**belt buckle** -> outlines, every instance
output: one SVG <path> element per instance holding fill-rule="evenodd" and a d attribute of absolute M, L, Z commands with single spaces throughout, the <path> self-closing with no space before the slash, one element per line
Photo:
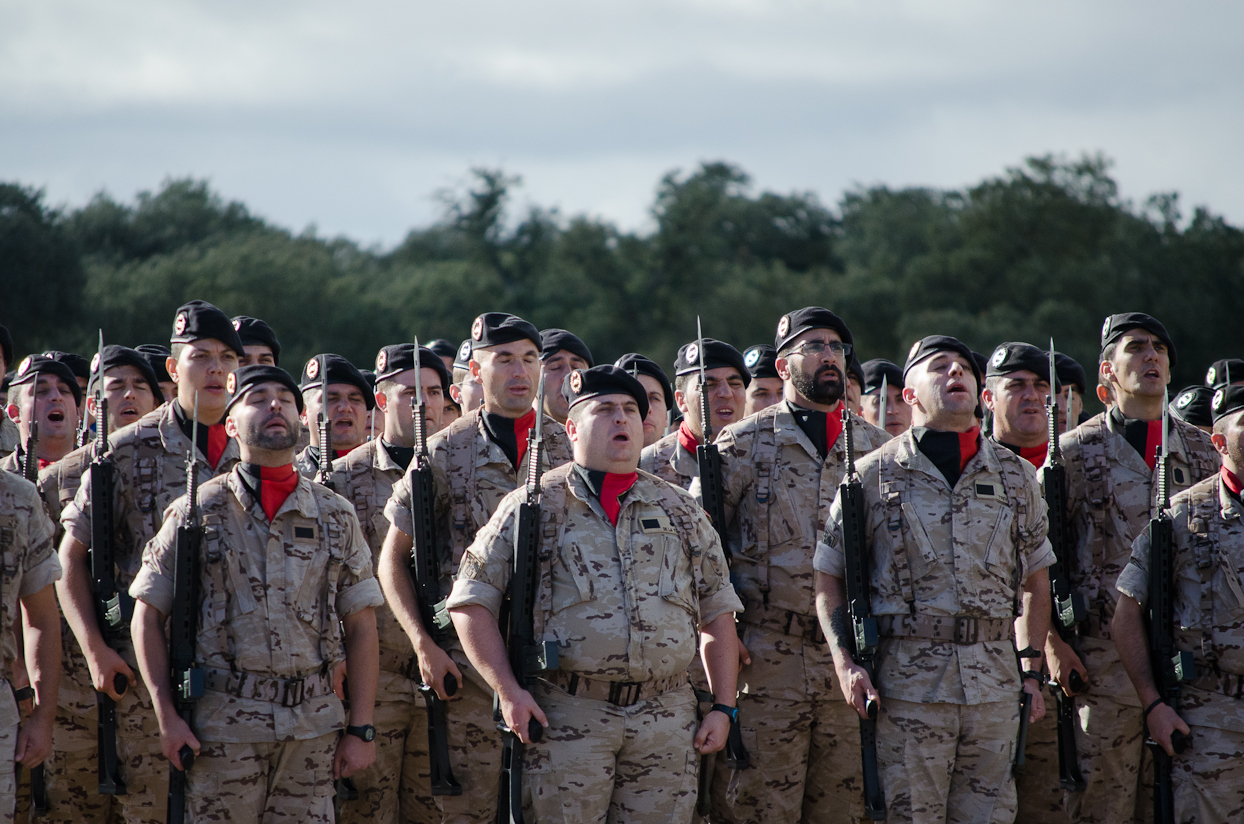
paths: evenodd
<path fill-rule="evenodd" d="M 635 682 L 612 682 L 609 693 L 609 703 L 613 704 L 620 707 L 629 707 L 636 703 L 639 699 L 641 683 Z"/>
<path fill-rule="evenodd" d="M 281 701 L 283 707 L 290 708 L 298 706 L 302 703 L 305 692 L 305 678 L 299 678 L 285 681 Z M 291 693 L 295 693 L 296 697 L 291 699 Z"/>
<path fill-rule="evenodd" d="M 972 616 L 955 616 L 955 620 L 954 643 L 961 645 L 970 645 L 978 642 L 979 634 L 979 623 L 978 619 Z"/>

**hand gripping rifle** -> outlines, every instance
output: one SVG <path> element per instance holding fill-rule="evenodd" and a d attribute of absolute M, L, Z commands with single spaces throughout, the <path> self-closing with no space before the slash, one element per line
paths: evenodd
<path fill-rule="evenodd" d="M 198 432 L 198 397 L 196 392 L 192 432 L 192 443 L 186 457 L 187 493 L 188 504 L 185 519 L 177 529 L 174 559 L 174 586 L 172 612 L 169 617 L 169 661 L 175 708 L 186 725 L 193 728 L 193 713 L 196 700 L 204 695 L 204 672 L 194 665 L 199 604 L 199 567 L 203 528 L 198 502 L 197 436 Z M 194 761 L 194 751 L 185 744 L 179 752 L 182 770 L 170 765 L 170 773 L 167 818 L 168 824 L 183 824 L 185 819 L 187 774 Z"/>
<path fill-rule="evenodd" d="M 1048 441 L 1048 461 L 1042 468 L 1042 485 L 1048 513 L 1048 535 L 1054 551 L 1055 562 L 1049 569 L 1052 609 L 1052 625 L 1064 641 L 1069 643 L 1078 635 L 1078 627 L 1087 618 L 1087 601 L 1083 594 L 1072 590 L 1071 576 L 1075 559 L 1067 515 L 1067 489 L 1066 468 L 1061 451 L 1057 421 L 1059 417 L 1055 393 L 1057 384 L 1054 346 L 1051 338 L 1048 356 L 1050 391 L 1046 401 Z M 1086 783 L 1079 768 L 1074 734 L 1077 724 L 1074 698 L 1065 694 L 1060 685 L 1053 682 L 1056 713 L 1060 788 L 1077 792 L 1085 790 Z M 1073 693 L 1083 692 L 1085 685 L 1078 671 L 1072 670 L 1068 677 L 1068 686 Z"/>
<path fill-rule="evenodd" d="M 90 464 L 91 535 L 90 567 L 97 623 L 108 646 L 116 650 L 128 636 L 133 610 L 133 601 L 126 592 L 118 588 L 115 573 L 114 523 L 113 518 L 114 466 L 108 452 L 108 403 L 103 391 L 103 343 L 101 330 L 96 366 L 95 383 L 95 404 L 99 425 L 93 459 Z M 98 793 L 108 795 L 126 795 L 127 789 L 120 772 L 116 738 L 116 704 L 105 692 L 97 692 Z M 116 674 L 113 684 L 116 693 L 124 694 L 129 681 L 124 674 Z"/>
<path fill-rule="evenodd" d="M 450 621 L 441 594 L 439 551 L 435 533 L 433 503 L 434 485 L 426 438 L 426 407 L 422 387 L 418 339 L 415 337 L 415 394 L 411 401 L 415 433 L 414 455 L 409 474 L 411 493 L 410 504 L 414 531 L 411 567 L 417 591 L 421 622 L 440 647 L 450 638 Z M 425 701 L 428 717 L 428 739 L 431 767 L 431 791 L 433 795 L 460 795 L 463 790 L 453 775 L 448 749 L 447 714 L 446 703 L 440 699 L 432 685 L 420 683 L 419 690 Z M 444 678 L 444 693 L 452 697 L 458 690 L 457 678 L 448 672 Z"/>
<path fill-rule="evenodd" d="M 544 412 L 545 381 L 542 374 L 539 384 L 535 424 L 530 433 L 527 450 L 528 470 L 525 501 L 519 505 L 515 535 L 514 566 L 508 592 L 508 613 L 505 624 L 509 663 L 518 682 L 525 689 L 532 687 L 538 673 L 559 669 L 559 656 L 556 642 L 536 643 L 533 613 L 539 581 L 539 533 L 541 498 L 542 433 Z M 518 735 L 505 724 L 498 705 L 494 712 L 498 728 L 503 734 L 502 770 L 499 792 L 497 824 L 523 824 L 522 799 L 522 767 L 526 748 Z M 534 717 L 529 720 L 528 737 L 535 743 L 543 738 L 544 727 Z"/>
<path fill-rule="evenodd" d="M 32 399 L 29 434 L 25 444 L 25 451 L 22 469 L 22 476 L 34 485 L 38 483 L 38 463 L 37 452 L 39 440 L 37 410 L 38 401 L 36 393 L 32 391 Z M 44 763 L 31 767 L 31 797 L 32 817 L 46 815 L 49 809 L 46 785 L 46 773 Z M 20 764 L 16 767 L 20 773 Z"/>
<path fill-rule="evenodd" d="M 852 660 L 866 672 L 870 680 L 876 686 L 876 660 L 880 638 L 877 620 L 872 613 L 870 573 L 871 555 L 865 536 L 865 499 L 862 481 L 856 470 L 854 459 L 853 424 L 845 404 L 842 409 L 846 472 L 839 490 L 845 565 L 845 590 L 848 614 L 852 624 Z M 886 803 L 880 779 L 876 749 L 876 721 L 879 707 L 874 699 L 866 703 L 866 717 L 860 719 L 861 755 L 866 815 L 873 821 L 883 821 L 886 817 Z"/>
<path fill-rule="evenodd" d="M 322 355 L 317 358 L 319 362 L 319 372 L 321 383 L 320 410 L 317 414 L 317 423 L 320 441 L 318 467 L 316 477 L 317 482 L 333 490 L 332 477 L 332 458 L 333 454 L 331 424 L 329 417 L 325 411 L 327 404 L 327 392 L 328 382 L 326 357 Z"/>
<path fill-rule="evenodd" d="M 1150 544 L 1149 573 L 1149 615 L 1148 627 L 1150 659 L 1156 686 L 1162 701 L 1177 710 L 1181 683 L 1196 676 L 1192 652 L 1176 651 L 1174 634 L 1175 604 L 1173 525 L 1169 512 L 1168 449 L 1169 412 L 1165 398 L 1163 408 L 1161 445 L 1157 460 L 1158 512 L 1148 525 Z M 1154 819 L 1156 824 L 1174 824 L 1172 776 L 1172 757 L 1149 735 L 1146 723 L 1146 744 L 1152 752 L 1154 771 Z M 1186 749 L 1189 740 L 1181 731 L 1175 730 L 1171 737 L 1172 747 L 1177 755 Z"/>

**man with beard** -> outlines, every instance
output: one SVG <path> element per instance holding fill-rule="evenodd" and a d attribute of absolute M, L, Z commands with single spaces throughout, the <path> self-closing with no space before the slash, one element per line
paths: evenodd
<path fill-rule="evenodd" d="M 540 335 L 532 324 L 508 313 L 490 312 L 477 317 L 472 325 L 471 371 L 484 390 L 484 403 L 429 440 L 433 487 L 434 525 L 442 579 L 440 592 L 447 597 L 466 549 L 498 507 L 503 497 L 526 480 L 529 468 L 528 436 L 534 424 L 540 369 Z M 415 532 L 410 504 L 411 484 L 409 474 L 396 485 L 384 512 L 391 524 L 381 552 L 379 574 L 388 603 L 412 643 L 418 659 L 420 681 L 433 686 L 444 701 L 444 675 L 451 672 L 460 686 L 448 710 L 448 738 L 452 771 L 462 788 L 461 796 L 436 796 L 444 822 L 492 824 L 496 811 L 497 781 L 501 764 L 501 741 L 496 731 L 491 690 L 484 676 L 471 666 L 458 639 L 452 636 L 443 649 L 437 645 L 419 617 L 418 600 L 409 568 Z M 569 444 L 561 424 L 544 419 L 543 455 L 547 469 L 571 460 Z"/>
<path fill-rule="evenodd" d="M 1088 784 L 1085 792 L 1068 792 L 1064 801 L 1073 820 L 1087 822 L 1131 822 L 1135 804 L 1149 804 L 1139 790 L 1143 743 L 1143 705 L 1129 680 L 1110 633 L 1118 593 L 1113 586 L 1131 556 L 1133 542 L 1155 514 L 1156 452 L 1162 439 L 1161 424 L 1164 399 L 1177 352 L 1166 329 L 1157 319 L 1142 313 L 1125 313 L 1108 316 L 1102 328 L 1099 380 L 1112 400 L 1108 410 L 1061 436 L 1060 443 L 1066 467 L 1068 529 L 1073 557 L 1069 566 L 1071 586 L 1088 600 L 1088 618 L 1081 626 L 1074 650 L 1053 631 L 1046 645 L 1052 680 L 1067 686 L 1071 669 L 1078 671 L 1088 687 L 1076 697 L 1079 725 L 1076 740 L 1080 769 Z M 1177 419 L 1171 419 L 1168 433 L 1170 489 L 1173 495 L 1218 472 L 1219 458 L 1207 434 Z"/>
<path fill-rule="evenodd" d="M 275 333 L 267 323 L 261 320 L 243 315 L 233 317 L 232 322 L 242 341 L 246 354 L 240 359 L 239 367 L 257 364 L 278 366 L 281 348 Z"/>
<path fill-rule="evenodd" d="M 675 401 L 684 418 L 678 429 L 644 449 L 639 468 L 685 489 L 698 474 L 696 448 L 703 440 L 699 378 L 701 356 L 704 360 L 706 386 L 712 430 L 719 435 L 726 426 L 741 419 L 745 403 L 745 392 L 751 380 L 741 354 L 732 345 L 709 338 L 703 338 L 703 353 L 698 342 L 689 343 L 680 348 L 675 364 Z"/>
<path fill-rule="evenodd" d="M 980 374 L 968 348 L 955 338 L 931 335 L 914 344 L 904 370 L 904 400 L 913 407 L 913 427 L 863 459 L 858 466 L 864 498 L 863 538 L 870 556 L 871 609 L 881 634 L 875 684 L 864 669 L 852 661 L 853 640 L 844 587 L 845 561 L 841 501 L 835 501 L 815 557 L 817 608 L 842 693 L 862 718 L 869 699 L 879 702 L 876 734 L 878 765 L 890 822 L 1011 822 L 1017 813 L 1012 769 L 1021 689 L 1032 696 L 1031 722 L 1045 713 L 1036 672 L 1021 672 L 1015 653 L 1031 661 L 1049 628 L 1050 599 L 1047 567 L 1054 562 L 1043 499 L 1031 465 L 980 435 L 975 415 Z"/>
<path fill-rule="evenodd" d="M 169 374 L 166 364 L 168 359 L 172 355 L 170 348 L 157 344 L 142 344 L 134 348 L 146 357 L 157 377 L 157 381 L 161 389 L 162 397 L 157 399 L 157 406 L 171 401 L 178 396 L 177 385 Z"/>
<path fill-rule="evenodd" d="M 738 723 L 752 762 L 747 770 L 731 771 L 719 757 L 713 787 L 714 816 L 730 822 L 857 821 L 863 814 L 859 793 L 858 721 L 832 684 L 832 665 L 816 617 L 812 579 L 812 555 L 844 473 L 843 406 L 853 337 L 843 320 L 825 308 L 808 307 L 783 315 L 777 326 L 775 367 L 783 382 L 783 400 L 721 431 L 716 443 L 721 451 L 726 518 L 733 556 L 732 573 L 745 609 L 739 620 L 742 642 Z M 857 459 L 887 440 L 886 434 L 850 412 Z M 699 478 L 691 483 L 691 494 L 700 496 Z"/>
<path fill-rule="evenodd" d="M 751 347 L 744 352 L 744 363 L 752 379 L 747 388 L 743 417 L 747 417 L 781 401 L 783 392 L 783 382 L 776 368 L 777 353 L 772 346 L 762 344 Z"/>
<path fill-rule="evenodd" d="M 1045 403 L 1052 390 L 1057 392 L 1060 387 L 1049 387 L 1048 353 L 1026 343 L 1011 342 L 999 345 L 989 359 L 982 398 L 992 417 L 992 439 L 1039 468 L 1047 456 L 1049 435 Z"/>
<path fill-rule="evenodd" d="M 31 355 L 22 361 L 11 383 L 8 417 L 14 421 L 19 431 L 20 441 L 16 451 L 0 462 L 0 469 L 22 474 L 26 458 L 26 447 L 31 435 L 31 422 L 38 420 L 36 454 L 39 470 L 59 460 L 74 449 L 82 398 L 82 391 L 69 367 L 45 355 Z"/>
<path fill-rule="evenodd" d="M 648 401 L 648 412 L 643 421 L 643 447 L 651 446 L 663 437 L 669 424 L 669 410 L 674 407 L 674 390 L 668 378 L 656 362 L 638 353 L 629 353 L 619 358 L 614 364 L 636 378 L 645 389 Z"/>
<path fill-rule="evenodd" d="M 453 384 L 450 391 L 451 399 L 458 404 L 463 415 L 475 410 L 483 403 L 484 394 L 482 385 L 471 367 L 473 340 L 467 339 L 459 346 L 453 365 Z"/>
<path fill-rule="evenodd" d="M 439 821 L 434 799 L 430 793 L 430 770 L 427 746 L 427 716 L 418 689 L 419 668 L 412 645 L 387 604 L 378 606 L 376 616 L 380 647 L 380 678 L 376 699 L 375 719 L 377 754 L 376 763 L 355 777 L 359 800 L 341 806 L 339 824 L 350 822 L 386 824 Z M 375 360 L 377 383 L 375 399 L 384 420 L 384 436 L 367 442 L 333 463 L 333 488 L 354 505 L 375 567 L 390 524 L 383 512 L 394 488 L 410 465 L 416 441 L 412 408 L 415 399 L 416 367 L 421 381 L 427 436 L 442 429 L 443 400 L 451 381 L 450 372 L 431 350 L 406 343 L 382 347 Z"/>
<path fill-rule="evenodd" d="M 184 495 L 168 509 L 161 529 L 144 550 L 142 566 L 128 590 L 135 603 L 132 632 L 140 669 L 158 708 L 160 746 L 173 768 L 184 769 L 180 751 L 188 746 L 196 756 L 187 774 L 186 804 L 189 821 L 270 821 L 333 823 L 333 779 L 352 776 L 375 761 L 373 703 L 377 680 L 377 633 L 374 611 L 383 601 L 354 509 L 339 496 L 295 472 L 292 463 L 302 396 L 290 375 L 276 366 L 252 365 L 229 375 L 225 426 L 240 448 L 240 462 L 229 472 L 203 483 L 197 497 L 205 528 L 196 588 L 202 601 L 193 662 L 203 672 L 204 694 L 196 701 L 190 726 L 176 711 L 164 623 L 173 608 L 178 533 L 191 504 Z M 348 719 L 332 689 L 332 673 L 345 653 L 350 704 Z"/>
<path fill-rule="evenodd" d="M 165 509 L 187 489 L 186 456 L 191 449 L 196 405 L 198 418 L 196 472 L 201 482 L 229 470 L 238 459 L 238 446 L 226 433 L 223 420 L 228 399 L 226 383 L 244 349 L 227 315 L 214 306 L 198 299 L 179 307 L 174 319 L 171 352 L 165 364 L 177 387 L 177 397 L 116 433 L 109 453 L 114 467 L 113 540 L 118 588 L 124 592 L 138 571 L 144 546 L 159 531 Z M 109 647 L 98 626 L 90 569 L 92 500 L 89 467 L 83 474 L 77 494 L 61 513 L 65 534 L 59 550 L 64 576 L 56 588 L 66 619 L 87 661 L 93 686 L 117 702 L 117 747 L 127 795 L 113 797 L 113 814 L 130 824 L 160 824 L 165 818 L 168 788 L 168 764 L 159 747 L 157 718 L 147 684 L 137 678 L 137 655 L 126 637 L 115 650 Z M 117 692 L 116 676 L 124 676 L 129 687 Z"/>
<path fill-rule="evenodd" d="M 16 425 L 7 417 L 8 396 L 10 385 L 9 368 L 13 364 L 14 354 L 13 343 L 11 335 L 5 326 L 0 325 L 0 375 L 5 376 L 5 384 L 3 390 L 4 397 L 0 404 L 0 459 L 6 458 L 18 449 L 20 437 Z"/>
<path fill-rule="evenodd" d="M 305 398 L 306 410 L 301 410 L 302 422 L 309 430 L 310 444 L 295 458 L 295 465 L 299 473 L 308 477 L 315 477 L 319 467 L 321 445 L 319 419 L 321 411 L 327 417 L 332 446 L 335 453 L 330 460 L 343 457 L 367 440 L 368 413 L 375 405 L 374 390 L 359 370 L 343 357 L 333 354 L 317 355 L 306 362 L 302 373 L 301 388 Z M 327 371 L 326 379 L 319 374 L 322 367 Z"/>
<path fill-rule="evenodd" d="M 911 409 L 902 399 L 903 382 L 902 371 L 896 364 L 884 359 L 873 359 L 862 364 L 865 376 L 864 393 L 861 399 L 861 414 L 869 424 L 883 428 L 892 436 L 896 437 L 910 427 Z M 882 379 L 886 385 L 886 422 L 880 421 Z"/>
<path fill-rule="evenodd" d="M 572 333 L 562 329 L 551 328 L 541 331 L 541 363 L 547 386 L 551 388 L 560 387 L 567 374 L 576 369 L 588 369 L 595 365 L 590 351 L 584 342 Z M 569 406 L 560 391 L 548 391 L 545 397 L 545 413 L 561 424 L 565 424 Z"/>

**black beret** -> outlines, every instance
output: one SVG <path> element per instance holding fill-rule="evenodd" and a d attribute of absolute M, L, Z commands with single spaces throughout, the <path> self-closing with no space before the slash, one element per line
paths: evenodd
<path fill-rule="evenodd" d="M 1230 384 L 1233 380 L 1244 381 L 1244 360 L 1238 359 L 1221 359 L 1214 362 L 1207 371 L 1205 381 L 1205 386 L 1215 389 Z"/>
<path fill-rule="evenodd" d="M 1205 386 L 1191 386 L 1179 392 L 1173 399 L 1170 406 L 1170 414 L 1194 426 L 1211 426 L 1213 422 L 1211 407 L 1211 401 L 1215 390 Z"/>
<path fill-rule="evenodd" d="M 10 383 L 10 387 L 36 382 L 39 374 L 49 374 L 61 378 L 69 387 L 74 397 L 76 406 L 80 407 L 82 402 L 82 391 L 73 372 L 68 365 L 45 355 L 30 355 L 23 359 Z"/>
<path fill-rule="evenodd" d="M 452 343 L 445 339 L 437 339 L 430 341 L 426 347 L 440 357 L 456 358 L 457 351 Z"/>
<path fill-rule="evenodd" d="M 704 369 L 727 367 L 736 369 L 746 385 L 750 384 L 751 376 L 745 365 L 742 354 L 732 345 L 710 338 L 703 338 L 704 355 Z M 700 348 L 698 342 L 691 342 L 681 347 L 678 352 L 675 364 L 676 376 L 698 372 L 700 367 Z"/>
<path fill-rule="evenodd" d="M 226 388 L 230 395 L 226 408 L 226 413 L 250 389 L 260 384 L 275 382 L 282 384 L 294 394 L 298 413 L 304 412 L 304 400 L 302 391 L 288 372 L 276 366 L 263 364 L 254 364 L 237 369 L 229 375 L 226 381 Z"/>
<path fill-rule="evenodd" d="M 389 379 L 400 373 L 414 368 L 414 343 L 404 343 L 383 347 L 377 355 L 375 363 L 375 372 L 377 381 Z M 447 394 L 452 383 L 452 376 L 442 359 L 429 347 L 420 347 L 419 360 L 421 367 L 434 369 L 439 375 L 443 392 Z"/>
<path fill-rule="evenodd" d="M 775 365 L 777 354 L 775 348 L 767 344 L 759 344 L 751 347 L 744 351 L 744 364 L 752 378 L 780 378 Z"/>
<path fill-rule="evenodd" d="M 1049 353 L 1031 344 L 1020 342 L 1008 342 L 998 345 L 988 360 L 986 371 L 986 377 L 1002 376 L 1025 370 L 1035 373 L 1038 378 L 1049 381 Z M 1057 381 L 1057 365 L 1054 373 Z M 1053 390 L 1059 391 L 1056 385 Z"/>
<path fill-rule="evenodd" d="M 640 373 L 645 374 L 657 380 L 662 388 L 667 409 L 675 410 L 674 390 L 670 381 L 664 372 L 656 362 L 638 353 L 628 353 L 619 358 L 614 365 L 633 375 Z"/>
<path fill-rule="evenodd" d="M 232 319 L 232 323 L 243 345 L 260 345 L 270 347 L 275 363 L 279 365 L 281 346 L 272 328 L 264 321 L 240 314 Z"/>
<path fill-rule="evenodd" d="M 245 356 L 245 351 L 241 339 L 231 320 L 225 313 L 213 305 L 201 300 L 193 300 L 180 307 L 175 316 L 170 343 L 187 343 L 203 339 L 215 339 L 230 347 L 240 356 Z"/>
<path fill-rule="evenodd" d="M 782 316 L 778 323 L 775 338 L 775 349 L 780 353 L 796 337 L 806 331 L 814 329 L 831 329 L 837 332 L 844 343 L 853 344 L 853 338 L 844 321 L 829 310 L 818 307 L 806 307 Z"/>
<path fill-rule="evenodd" d="M 108 370 L 121 366 L 131 366 L 138 370 L 149 386 L 158 405 L 164 399 L 156 374 L 147 357 L 134 349 L 118 345 L 108 345 L 103 348 L 102 369 L 99 368 L 100 354 L 96 353 L 91 362 L 91 377 L 87 392 L 95 392 L 96 376 L 100 371 L 106 375 Z"/>
<path fill-rule="evenodd" d="M 43 355 L 64 364 L 69 367 L 75 377 L 89 380 L 91 376 L 90 362 L 84 357 L 75 353 L 66 352 L 58 350 L 46 350 Z"/>
<path fill-rule="evenodd" d="M 11 334 L 5 326 L 0 325 L 0 352 L 2 352 L 5 365 L 12 366 L 14 354 L 13 347 L 13 342 Z"/>
<path fill-rule="evenodd" d="M 1212 419 L 1215 424 L 1225 416 L 1244 409 L 1244 385 L 1229 385 L 1215 390 L 1212 401 Z"/>
<path fill-rule="evenodd" d="M 502 312 L 489 312 L 478 316 L 473 322 L 471 336 L 473 349 L 506 344 L 525 339 L 533 342 L 538 349 L 542 348 L 540 334 L 534 325 L 514 315 Z"/>
<path fill-rule="evenodd" d="M 888 387 L 903 388 L 903 372 L 897 365 L 887 359 L 872 359 L 863 363 L 863 369 L 865 377 L 863 394 L 869 394 L 880 390 L 884 376 Z"/>
<path fill-rule="evenodd" d="M 1065 354 L 1055 351 L 1055 369 L 1059 384 L 1064 387 L 1068 385 L 1074 386 L 1083 396 L 1087 391 L 1087 382 L 1085 370 L 1076 360 Z"/>
<path fill-rule="evenodd" d="M 16 370 L 14 368 L 13 370 L 9 370 L 4 374 L 2 382 L 0 382 L 0 391 L 7 392 L 10 386 L 12 379 L 15 375 Z"/>
<path fill-rule="evenodd" d="M 159 382 L 173 382 L 167 370 L 167 358 L 171 357 L 171 349 L 159 344 L 141 344 L 134 349 L 146 357 Z"/>
<path fill-rule="evenodd" d="M 473 347 L 473 343 L 471 339 L 467 339 L 461 343 L 455 353 L 454 358 L 453 368 L 458 369 L 469 370 L 469 365 Z"/>
<path fill-rule="evenodd" d="M 846 364 L 848 378 L 854 377 L 862 389 L 865 383 L 865 375 L 862 364 L 859 360 L 853 350 Z"/>
<path fill-rule="evenodd" d="M 321 357 L 327 362 L 328 384 L 351 384 L 359 388 L 364 397 L 367 410 L 372 409 L 375 404 L 374 389 L 360 371 L 347 360 L 339 355 L 328 353 L 311 358 L 305 363 L 300 384 L 302 390 L 321 387 L 323 382 L 320 373 Z"/>
<path fill-rule="evenodd" d="M 647 391 L 639 381 L 628 372 L 614 365 L 602 365 L 585 370 L 581 369 L 573 370 L 564 378 L 561 391 L 571 407 L 579 403 L 598 396 L 613 394 L 626 394 L 632 396 L 637 402 L 641 419 L 646 418 L 649 410 Z"/>
<path fill-rule="evenodd" d="M 1174 344 L 1165 327 L 1158 320 L 1147 314 L 1134 312 L 1109 315 L 1104 322 L 1101 333 L 1101 350 L 1120 339 L 1127 331 L 1137 328 L 1143 329 L 1157 336 L 1167 347 L 1170 367 L 1174 368 L 1176 361 L 1176 352 Z"/>
<path fill-rule="evenodd" d="M 372 391 L 374 393 L 377 380 L 375 372 L 368 369 L 359 369 L 360 374 L 362 374 L 365 380 L 366 380 Z"/>
<path fill-rule="evenodd" d="M 974 354 L 967 345 L 952 336 L 938 335 L 931 335 L 921 339 L 912 346 L 903 369 L 904 384 L 907 375 L 914 366 L 940 352 L 952 352 L 961 355 L 966 361 L 972 370 L 979 388 L 981 381 L 981 375 Z"/>
<path fill-rule="evenodd" d="M 589 349 L 581 339 L 567 330 L 555 328 L 540 331 L 541 349 L 540 359 L 545 360 L 551 357 L 559 350 L 565 350 L 581 358 L 587 363 L 589 368 L 594 366 L 594 360 Z"/>

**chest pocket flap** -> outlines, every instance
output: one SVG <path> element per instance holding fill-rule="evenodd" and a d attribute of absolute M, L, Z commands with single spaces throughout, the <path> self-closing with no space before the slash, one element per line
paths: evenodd
<path fill-rule="evenodd" d="M 937 563 L 936 553 L 932 543 L 914 506 L 909 501 L 903 501 L 901 505 L 902 514 L 908 528 L 907 533 L 909 540 L 907 548 L 908 562 L 910 566 L 912 577 L 916 579 L 923 578 Z"/>

